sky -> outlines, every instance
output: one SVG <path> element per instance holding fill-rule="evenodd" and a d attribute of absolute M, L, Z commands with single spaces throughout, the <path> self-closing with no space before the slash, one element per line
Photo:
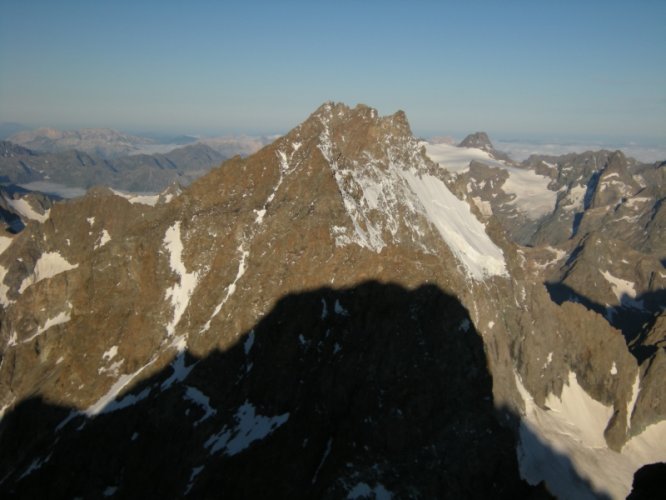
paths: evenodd
<path fill-rule="evenodd" d="M 351 105 L 366 103 L 385 115 L 404 109 L 415 133 L 425 136 L 461 133 L 482 130 L 506 139 L 556 136 L 573 138 L 608 137 L 666 143 L 666 1 L 438 1 L 211 1 L 59 1 L 3 0 L 0 21 L 0 121 L 61 128 L 110 127 L 128 131 L 163 131 L 202 134 L 229 133 L 284 133 L 299 123 L 325 101 L 341 101 Z"/>

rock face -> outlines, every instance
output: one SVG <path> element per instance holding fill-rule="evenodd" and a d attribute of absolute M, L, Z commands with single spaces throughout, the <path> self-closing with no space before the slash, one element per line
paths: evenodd
<path fill-rule="evenodd" d="M 640 338 L 651 350 L 641 361 L 606 316 L 566 299 L 555 302 L 545 284 L 582 255 L 574 250 L 603 228 L 597 217 L 580 223 L 579 240 L 555 246 L 520 247 L 504 227 L 513 212 L 534 221 L 553 214 L 559 194 L 536 196 L 553 181 L 527 166 L 508 165 L 480 150 L 442 145 L 437 156 L 413 137 L 403 112 L 380 118 L 373 108 L 327 103 L 291 132 L 248 158 L 235 157 L 182 191 L 165 193 L 148 204 L 100 188 L 83 197 L 53 205 L 44 221 L 29 221 L 0 254 L 0 409 L 0 479 L 3 489 L 19 497 L 52 496 L 207 496 L 254 497 L 273 490 L 278 497 L 526 497 L 538 482 L 559 496 L 606 494 L 620 499 L 630 492 L 633 474 L 641 465 L 666 459 L 661 439 L 666 415 L 659 396 L 663 387 L 662 320 Z M 642 184 L 632 176 L 626 195 L 599 198 L 599 203 L 627 204 Z M 622 176 L 622 158 L 614 158 L 607 182 Z M 659 243 L 653 235 L 643 240 L 646 256 Z M 460 164 L 470 154 L 477 163 Z"/>

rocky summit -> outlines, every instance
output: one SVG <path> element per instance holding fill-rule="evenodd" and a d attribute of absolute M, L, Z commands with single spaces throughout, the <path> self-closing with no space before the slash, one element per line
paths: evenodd
<path fill-rule="evenodd" d="M 17 498 L 183 497 L 200 498 L 542 498 L 624 498 L 631 492 L 635 471 L 666 459 L 666 406 L 662 397 L 666 367 L 664 315 L 663 165 L 642 166 L 618 153 L 531 159 L 519 166 L 476 145 L 428 145 L 413 137 L 404 112 L 382 117 L 371 107 L 326 103 L 292 131 L 247 158 L 234 157 L 184 189 L 173 188 L 153 197 L 122 195 L 105 188 L 94 188 L 83 197 L 51 204 L 4 195 L 5 204 L 26 225 L 0 238 L 0 491 Z"/>

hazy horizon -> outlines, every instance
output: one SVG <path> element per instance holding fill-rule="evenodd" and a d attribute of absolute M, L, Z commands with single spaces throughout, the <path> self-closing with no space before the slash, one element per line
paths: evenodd
<path fill-rule="evenodd" d="M 258 134 L 285 133 L 327 100 L 368 104 L 386 115 L 404 109 L 417 135 L 483 130 L 496 137 L 532 135 L 582 137 L 615 137 L 666 143 L 666 37 L 662 29 L 666 16 L 666 2 L 477 2 L 473 5 L 442 2 L 339 2 L 333 5 L 300 1 L 229 3 L 205 2 L 56 2 L 7 0 L 0 23 L 0 58 L 7 69 L 0 76 L 0 120 L 69 129 L 95 125 L 134 131 L 197 133 L 208 131 Z"/>

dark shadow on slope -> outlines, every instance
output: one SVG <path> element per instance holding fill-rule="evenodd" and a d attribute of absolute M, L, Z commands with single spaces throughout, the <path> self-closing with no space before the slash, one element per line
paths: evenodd
<path fill-rule="evenodd" d="M 591 207 L 597 188 L 601 174 L 599 170 L 598 172 L 593 173 L 588 182 L 583 201 L 583 210 L 575 214 L 574 215 L 572 226 L 572 232 L 569 239 L 573 239 L 577 234 L 586 211 Z"/>
<path fill-rule="evenodd" d="M 640 363 L 652 355 L 657 347 L 646 345 L 642 342 L 648 330 L 653 326 L 657 316 L 666 303 L 666 289 L 662 289 L 645 293 L 635 298 L 625 295 L 621 298 L 620 305 L 607 307 L 594 301 L 567 285 L 560 282 L 547 282 L 545 285 L 553 301 L 561 305 L 564 301 L 576 302 L 600 314 L 614 327 L 620 330 L 625 338 L 630 351 Z"/>
<path fill-rule="evenodd" d="M 17 234 L 22 231 L 25 227 L 25 225 L 21 219 L 16 213 L 8 211 L 1 207 L 0 208 L 0 221 L 4 222 L 7 227 L 7 231 L 13 234 Z"/>
<path fill-rule="evenodd" d="M 231 349 L 196 359 L 185 352 L 159 375 L 139 383 L 93 418 L 35 399 L 20 402 L 0 424 L 0 491 L 15 498 L 100 498 L 106 494 L 126 498 L 220 498 L 345 498 L 351 492 L 392 492 L 395 498 L 539 498 L 540 493 L 519 479 L 516 454 L 515 415 L 499 415 L 493 405 L 490 377 L 480 336 L 474 330 L 467 312 L 457 299 L 430 285 L 410 291 L 398 286 L 370 282 L 345 290 L 325 289 L 287 296 Z"/>
<path fill-rule="evenodd" d="M 663 499 L 666 492 L 666 463 L 653 463 L 642 467 L 635 473 L 631 492 L 626 500 L 652 500 Z"/>

